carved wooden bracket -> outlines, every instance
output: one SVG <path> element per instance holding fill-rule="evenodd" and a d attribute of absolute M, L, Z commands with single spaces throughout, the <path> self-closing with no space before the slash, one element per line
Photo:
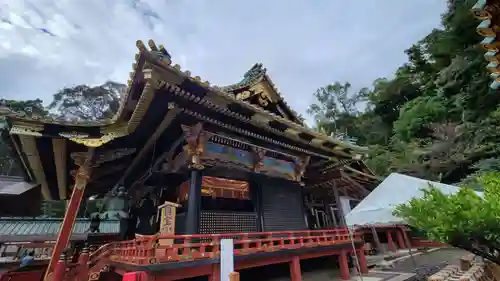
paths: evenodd
<path fill-rule="evenodd" d="M 265 149 L 260 148 L 256 147 L 252 147 L 252 151 L 253 151 L 252 155 L 253 161 L 253 172 L 258 172 L 261 170 L 264 165 L 263 160 L 264 162 L 264 157 L 266 152 Z"/>
<path fill-rule="evenodd" d="M 184 146 L 184 150 L 188 153 L 189 157 L 189 167 L 196 169 L 202 169 L 205 167 L 201 163 L 200 157 L 203 153 L 205 149 L 205 145 L 209 137 L 209 133 L 203 130 L 203 126 L 202 122 L 197 124 L 193 126 L 180 125 L 186 137 L 187 145 Z"/>
<path fill-rule="evenodd" d="M 310 156 L 307 156 L 302 159 L 297 159 L 293 162 L 294 172 L 295 172 L 294 175 L 295 180 L 300 182 L 305 172 L 306 168 L 310 161 Z"/>

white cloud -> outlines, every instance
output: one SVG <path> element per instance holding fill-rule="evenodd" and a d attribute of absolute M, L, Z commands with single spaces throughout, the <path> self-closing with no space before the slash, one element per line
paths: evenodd
<path fill-rule="evenodd" d="M 350 82 L 356 87 L 369 86 L 375 78 L 392 75 L 396 68 L 406 60 L 404 50 L 439 25 L 440 15 L 445 9 L 445 1 L 427 0 L 412 1 L 386 0 L 341 1 L 337 0 L 305 1 L 301 0 L 251 1 L 217 0 L 128 0 L 37 0 L 9 1 L 4 3 L 0 0 L 0 73 L 1 97 L 14 99 L 41 98 L 48 103 L 52 94 L 62 87 L 80 84 L 98 84 L 110 79 L 125 84 L 136 50 L 134 41 L 153 39 L 159 44 L 164 44 L 172 55 L 174 62 L 215 84 L 223 85 L 237 82 L 244 72 L 256 62 L 262 62 L 292 107 L 303 113 L 312 100 L 311 93 L 318 87 L 337 80 Z"/>

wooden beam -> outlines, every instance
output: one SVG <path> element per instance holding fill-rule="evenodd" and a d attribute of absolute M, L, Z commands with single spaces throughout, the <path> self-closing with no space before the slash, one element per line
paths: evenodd
<path fill-rule="evenodd" d="M 27 157 L 36 180 L 41 186 L 42 197 L 46 200 L 52 200 L 52 196 L 51 196 L 46 177 L 36 144 L 36 137 L 28 135 L 18 135 L 21 143 L 22 149 Z"/>
<path fill-rule="evenodd" d="M 357 188 L 363 193 L 363 196 L 365 196 L 369 194 L 371 192 L 364 187 L 364 186 L 357 182 L 348 175 L 342 171 L 341 170 L 341 174 L 344 179 L 349 183 L 350 183 Z"/>
<path fill-rule="evenodd" d="M 63 200 L 67 199 L 67 186 L 68 188 L 67 177 L 68 172 L 67 169 L 67 153 L 66 149 L 67 145 L 67 140 L 63 138 L 58 139 L 54 138 L 52 142 L 54 157 L 54 163 L 55 161 L 57 179 L 59 195 L 59 200 Z"/>
<path fill-rule="evenodd" d="M 176 149 L 185 139 L 185 135 L 183 134 L 177 139 L 176 139 L 169 149 L 169 150 L 163 153 L 155 162 L 153 166 L 153 169 L 156 169 L 161 163 L 164 160 L 168 162 L 173 160 L 173 157 Z"/>
<path fill-rule="evenodd" d="M 173 104 L 169 104 L 169 110 L 160 124 L 156 129 L 156 130 L 147 141 L 145 145 L 141 149 L 134 159 L 133 161 L 122 177 L 119 182 L 122 183 L 128 175 L 132 172 L 135 167 L 141 160 L 144 156 L 155 143 L 165 130 L 168 127 L 181 111 L 181 110 Z"/>
<path fill-rule="evenodd" d="M 354 173 L 356 173 L 360 175 L 364 176 L 377 181 L 384 180 L 380 177 L 376 176 L 365 173 L 357 170 L 353 168 L 348 165 L 344 165 L 344 168 Z"/>

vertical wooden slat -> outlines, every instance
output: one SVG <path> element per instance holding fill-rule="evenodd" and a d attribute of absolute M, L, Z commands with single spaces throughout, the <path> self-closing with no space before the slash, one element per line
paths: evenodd
<path fill-rule="evenodd" d="M 59 200 L 63 200 L 67 199 L 67 156 L 66 152 L 67 140 L 62 138 L 60 139 L 52 139 L 55 167 L 56 165 L 57 184 L 58 182 Z"/>
<path fill-rule="evenodd" d="M 46 177 L 39 154 L 36 143 L 36 139 L 34 136 L 24 135 L 18 135 L 21 143 L 22 149 L 29 161 L 32 170 L 38 183 L 41 185 L 41 190 L 44 200 L 52 200 L 47 181 L 46 182 Z"/>

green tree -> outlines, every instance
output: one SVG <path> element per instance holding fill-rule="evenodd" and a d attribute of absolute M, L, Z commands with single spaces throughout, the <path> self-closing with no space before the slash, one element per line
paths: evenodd
<path fill-rule="evenodd" d="M 500 265 L 500 226 L 499 222 L 500 212 L 500 172 L 486 172 L 476 179 L 484 188 L 484 192 L 481 198 L 472 188 L 464 186 L 455 194 L 444 194 L 438 189 L 432 186 L 425 190 L 423 198 L 414 198 L 406 204 L 399 205 L 395 209 L 394 214 L 402 218 L 411 226 L 422 231 L 428 239 L 437 240 L 471 252 Z"/>
<path fill-rule="evenodd" d="M 20 163 L 18 162 L 12 147 L 10 141 L 6 128 L 5 119 L 0 116 L 0 175 L 17 176 L 21 176 L 23 175 Z M 33 100 L 27 100 L 23 101 L 0 99 L 0 112 L 7 114 L 14 112 L 25 115 L 27 117 L 43 117 L 48 115 L 48 111 L 43 107 L 43 101 L 39 99 Z"/>
<path fill-rule="evenodd" d="M 54 111 L 57 118 L 73 121 L 77 121 L 81 120 L 88 121 L 95 121 L 104 120 L 112 118 L 119 108 L 120 102 L 120 96 L 125 89 L 125 85 L 108 81 L 102 85 L 94 87 L 92 87 L 85 85 L 80 85 L 70 88 L 65 88 L 54 94 L 53 99 L 48 108 L 52 111 Z"/>
<path fill-rule="evenodd" d="M 428 136 L 428 125 L 432 123 L 444 120 L 446 118 L 447 112 L 446 102 L 441 96 L 422 96 L 405 103 L 404 105 L 400 110 L 399 118 L 394 122 L 394 130 L 397 137 L 405 141 L 409 141 L 416 137 L 420 137 L 424 138 Z"/>

